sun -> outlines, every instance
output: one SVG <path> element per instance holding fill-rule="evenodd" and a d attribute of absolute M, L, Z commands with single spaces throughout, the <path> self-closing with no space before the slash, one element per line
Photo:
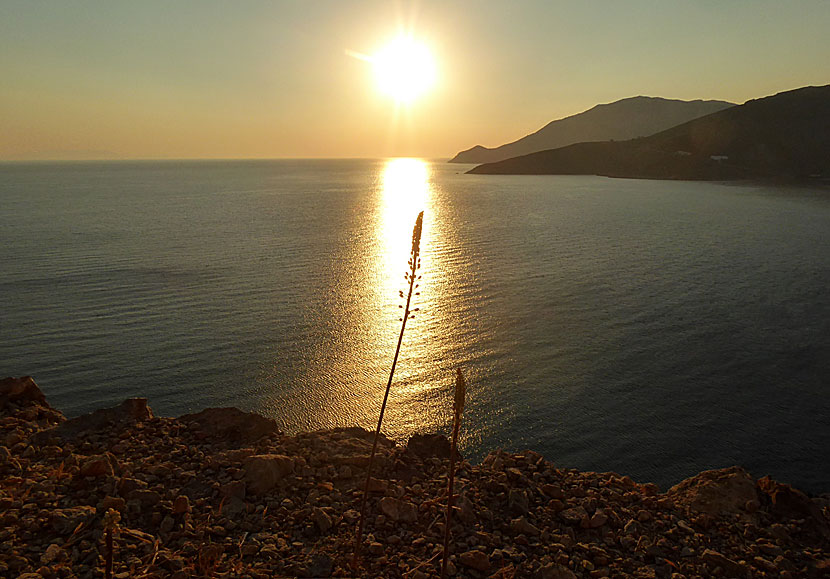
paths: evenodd
<path fill-rule="evenodd" d="M 392 97 L 398 102 L 407 104 L 412 102 L 429 90 L 435 84 L 436 68 L 432 55 L 426 46 L 407 36 L 400 36 L 372 57 L 373 66 L 378 85 L 382 92 Z"/>

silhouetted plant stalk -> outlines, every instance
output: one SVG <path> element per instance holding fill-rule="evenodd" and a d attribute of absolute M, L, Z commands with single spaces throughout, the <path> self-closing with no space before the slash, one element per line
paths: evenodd
<path fill-rule="evenodd" d="M 354 554 L 352 564 L 355 569 L 358 567 L 362 542 L 362 537 L 365 519 L 365 510 L 368 494 L 373 464 L 376 452 L 383 419 L 405 329 L 408 320 L 415 317 L 413 312 L 420 310 L 417 308 L 411 309 L 412 297 L 419 294 L 414 291 L 419 285 L 415 282 L 421 278 L 417 273 L 420 267 L 420 243 L 422 232 L 423 212 L 419 212 L 413 229 L 411 254 L 408 263 L 409 268 L 404 277 L 409 284 L 405 306 L 398 306 L 404 310 L 401 319 L 401 328 L 382 404 L 374 438 L 372 449 L 367 467 L 366 479 L 360 509 L 360 517 L 356 537 Z M 403 291 L 398 294 L 403 298 Z"/>
<path fill-rule="evenodd" d="M 465 402 L 466 392 L 466 383 L 460 368 L 457 368 L 456 377 L 456 383 L 454 403 L 454 422 L 450 458 L 450 465 L 447 496 L 447 505 L 441 574 L 442 579 L 446 579 L 447 575 L 447 568 L 449 557 L 449 545 L 451 521 L 451 517 L 454 497 L 453 492 L 455 469 L 455 459 L 457 452 L 457 445 L 461 419 Z"/>
<path fill-rule="evenodd" d="M 113 509 L 108 509 L 107 513 L 104 515 L 103 522 L 105 533 L 106 552 L 105 557 L 105 579 L 112 579 L 114 551 L 113 531 L 116 529 L 120 520 L 120 514 Z"/>

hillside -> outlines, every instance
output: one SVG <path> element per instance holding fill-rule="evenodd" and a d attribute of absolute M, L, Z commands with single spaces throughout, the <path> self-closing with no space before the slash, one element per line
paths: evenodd
<path fill-rule="evenodd" d="M 513 142 L 491 149 L 479 145 L 457 154 L 450 162 L 461 163 L 489 163 L 544 150 L 558 148 L 580 142 L 614 140 L 625 140 L 650 135 L 686 122 L 730 107 L 735 104 L 722 101 L 683 101 L 653 97 L 637 96 L 606 104 L 600 104 L 584 112 L 551 122 L 538 131 Z"/>
<path fill-rule="evenodd" d="M 490 174 L 589 174 L 618 177 L 668 179 L 708 180 L 830 177 L 830 85 L 818 87 L 806 87 L 751 101 L 683 124 L 651 136 L 622 142 L 586 142 L 475 167 L 469 173 Z"/>
<path fill-rule="evenodd" d="M 139 577 L 373 577 L 415 579 L 437 577 L 441 559 L 450 445 L 442 435 L 414 435 L 405 446 L 381 436 L 367 510 L 368 516 L 360 570 L 350 568 L 359 505 L 373 434 L 360 428 L 343 428 L 291 435 L 280 432 L 273 420 L 232 408 L 214 408 L 178 418 L 155 417 L 143 398 L 68 420 L 50 405 L 31 377 L 0 379 L 0 576 L 36 579 L 103 577 L 109 560 L 114 578 Z M 658 488 L 615 473 L 582 472 L 551 463 L 535 452 L 510 453 L 496 450 L 477 466 L 463 460 L 458 467 L 448 573 L 457 579 L 500 578 L 567 579 L 605 577 L 826 577 L 830 567 L 830 523 L 827 496 L 811 498 L 797 489 L 765 477 L 757 480 L 739 466 L 703 472 L 661 493 Z M 104 528 L 112 529 L 112 548 L 107 546 Z"/>

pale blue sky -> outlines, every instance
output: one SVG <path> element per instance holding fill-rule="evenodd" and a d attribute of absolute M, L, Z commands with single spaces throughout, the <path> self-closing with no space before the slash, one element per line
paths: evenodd
<path fill-rule="evenodd" d="M 806 85 L 830 84 L 830 1 L 712 0 L 553 1 L 421 0 L 414 2 L 359 0 L 117 2 L 111 1 L 0 1 L 0 159 L 114 155 L 122 158 L 449 156 L 476 143 L 494 146 L 518 138 L 554 119 L 635 94 L 687 99 L 721 99 L 739 102 Z M 367 63 L 346 56 L 346 49 L 371 54 L 392 38 L 403 26 L 431 47 L 439 66 L 439 83 L 404 114 L 377 90 Z"/>

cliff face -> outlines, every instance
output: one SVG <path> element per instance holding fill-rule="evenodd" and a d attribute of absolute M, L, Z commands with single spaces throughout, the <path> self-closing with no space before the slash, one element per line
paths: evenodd
<path fill-rule="evenodd" d="M 558 148 L 576 143 L 593 141 L 626 140 L 650 135 L 686 122 L 730 107 L 735 104 L 722 101 L 684 101 L 652 97 L 638 96 L 606 104 L 600 104 L 582 113 L 551 122 L 541 129 L 516 141 L 491 149 L 479 145 L 457 154 L 450 162 L 463 163 L 490 163 L 539 151 Z"/>
<path fill-rule="evenodd" d="M 484 174 L 587 174 L 620 177 L 666 179 L 711 180 L 767 178 L 830 178 L 830 85 L 820 87 L 807 87 L 748 102 L 686 123 L 651 136 L 627 141 L 586 142 L 479 166 L 469 172 Z"/>
<path fill-rule="evenodd" d="M 348 567 L 372 434 L 356 427 L 287 436 L 271 420 L 234 409 L 211 409 L 176 419 L 155 417 L 142 398 L 69 421 L 48 404 L 31 378 L 0 380 L 0 576 L 101 577 L 108 551 L 103 540 L 103 519 L 115 520 L 114 575 L 186 578 L 191 576 L 312 577 L 436 577 L 440 563 L 449 444 L 439 436 L 415 437 L 404 447 L 382 437 L 371 490 L 362 567 L 356 574 Z M 642 484 L 614 473 L 588 473 L 558 467 L 532 451 L 517 453 L 494 451 L 479 466 L 461 462 L 456 480 L 459 495 L 453 521 L 450 572 L 457 577 L 532 577 L 537 578 L 715 576 L 738 577 L 810 577 L 830 573 L 828 503 L 766 478 L 757 481 L 739 467 L 701 473 L 661 494 L 653 484 Z"/>

